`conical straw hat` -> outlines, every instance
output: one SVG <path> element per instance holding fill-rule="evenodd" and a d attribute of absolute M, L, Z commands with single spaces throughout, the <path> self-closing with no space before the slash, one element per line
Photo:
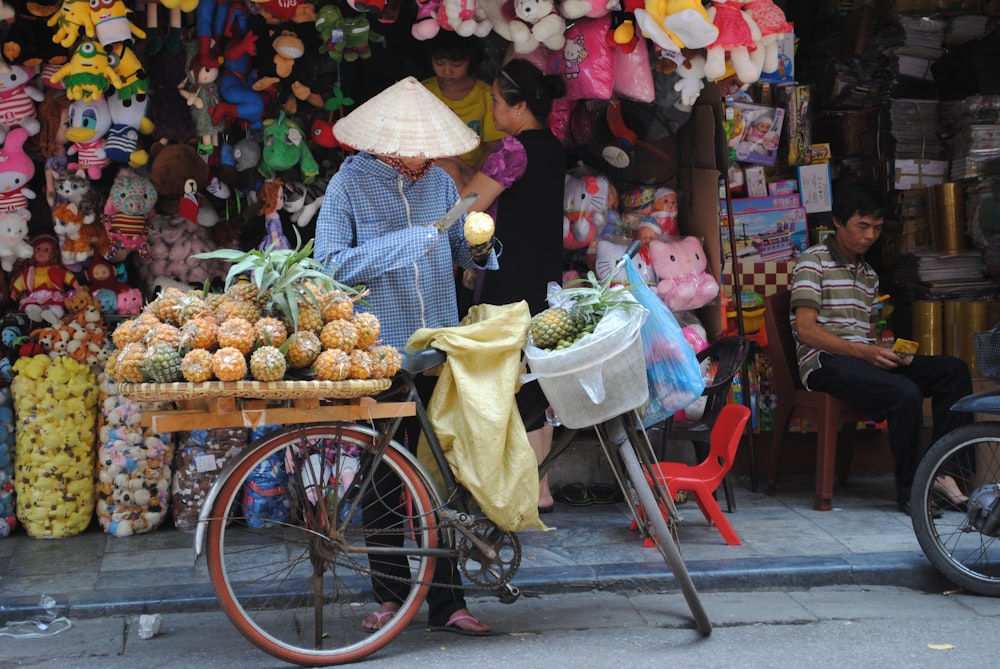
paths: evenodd
<path fill-rule="evenodd" d="M 416 79 L 410 75 L 365 102 L 335 124 L 334 133 L 338 140 L 349 147 L 374 154 L 405 158 L 425 158 L 430 159 L 459 155 L 472 150 L 480 143 L 477 133 L 469 127 L 450 109 Z"/>

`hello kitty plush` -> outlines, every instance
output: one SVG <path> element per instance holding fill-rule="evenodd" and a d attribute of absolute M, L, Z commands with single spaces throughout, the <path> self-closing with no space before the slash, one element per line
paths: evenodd
<path fill-rule="evenodd" d="M 40 123 L 36 116 L 36 108 L 35 103 L 40 102 L 44 99 L 44 94 L 30 83 L 34 75 L 28 68 L 20 65 L 10 65 L 7 73 L 0 71 L 0 142 L 2 142 L 8 131 L 14 127 L 24 127 L 30 136 L 38 133 L 40 129 Z"/>
<path fill-rule="evenodd" d="M 727 54 L 741 83 L 749 84 L 757 81 L 761 72 L 759 67 L 749 53 L 755 50 L 762 37 L 760 29 L 747 12 L 742 10 L 742 3 L 738 0 L 712 0 L 712 5 L 708 10 L 709 17 L 720 33 L 718 39 L 707 47 L 706 54 L 705 74 L 706 78 L 713 81 L 722 78 L 726 72 L 726 60 Z"/>
<path fill-rule="evenodd" d="M 618 243 L 612 240 L 602 240 L 597 241 L 597 249 L 594 272 L 598 279 L 603 281 L 613 269 L 624 253 L 627 247 L 625 243 Z M 649 263 L 647 254 L 642 253 L 642 249 L 631 259 L 639 274 L 647 284 L 655 284 L 655 275 Z M 624 283 L 628 281 L 624 268 L 613 277 L 613 282 Z"/>
<path fill-rule="evenodd" d="M 701 307 L 715 299 L 719 292 L 719 285 L 715 278 L 706 272 L 707 258 L 700 242 L 693 235 L 678 240 L 652 241 L 649 246 L 653 269 L 658 279 L 657 293 L 666 305 L 674 312 L 691 310 Z"/>
<path fill-rule="evenodd" d="M 566 250 L 577 250 L 587 247 L 594 239 L 598 230 L 603 228 L 607 220 L 606 212 L 608 204 L 609 182 L 603 175 L 582 173 L 578 174 L 571 172 L 565 176 L 564 197 L 563 245 Z"/>

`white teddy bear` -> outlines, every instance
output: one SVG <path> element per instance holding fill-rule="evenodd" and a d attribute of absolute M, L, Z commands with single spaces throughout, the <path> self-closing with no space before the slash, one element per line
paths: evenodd
<path fill-rule="evenodd" d="M 559 51 L 565 46 L 566 20 L 557 12 L 554 0 L 483 0 L 481 4 L 493 26 L 493 30 L 503 38 L 513 43 L 515 52 L 519 54 L 531 53 L 538 48 L 540 44 L 553 51 Z M 514 18 L 508 15 L 512 3 Z"/>
<path fill-rule="evenodd" d="M 20 209 L 0 214 L 0 267 L 7 272 L 11 272 L 17 259 L 30 259 L 33 255 L 33 247 L 26 240 L 29 230 L 28 222 L 30 215 L 27 209 Z"/>

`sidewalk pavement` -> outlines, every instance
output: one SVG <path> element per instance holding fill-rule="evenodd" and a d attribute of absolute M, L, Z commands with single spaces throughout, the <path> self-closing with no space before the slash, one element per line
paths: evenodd
<path fill-rule="evenodd" d="M 949 588 L 920 551 L 909 518 L 895 508 L 892 477 L 855 475 L 846 488 L 835 489 L 834 510 L 825 513 L 812 510 L 812 479 L 804 476 L 781 481 L 776 498 L 750 491 L 748 480 L 737 479 L 735 513 L 727 515 L 743 545 L 727 546 L 716 528 L 708 526 L 693 500 L 678 506 L 683 518 L 678 535 L 688 569 L 700 592 L 794 590 L 833 585 L 888 585 L 927 590 Z M 193 535 L 167 526 L 150 533 L 123 538 L 106 535 L 96 525 L 77 537 L 47 540 L 30 538 L 20 529 L 0 542 L 0 623 L 37 615 L 43 597 L 53 598 L 60 613 L 73 618 L 218 610 L 218 605 L 209 580 L 204 556 L 194 561 Z M 629 511 L 624 503 L 573 506 L 557 502 L 554 512 L 541 517 L 554 532 L 530 531 L 517 534 L 522 544 L 522 566 L 513 583 L 526 594 L 592 590 L 676 590 L 674 579 L 655 548 L 644 548 L 637 533 L 629 530 Z"/>

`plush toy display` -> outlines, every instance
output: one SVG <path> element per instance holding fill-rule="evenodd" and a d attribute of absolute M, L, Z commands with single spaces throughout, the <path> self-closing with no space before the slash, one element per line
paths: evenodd
<path fill-rule="evenodd" d="M 755 50 L 762 37 L 760 30 L 748 13 L 743 11 L 740 0 L 713 0 L 708 12 L 711 20 L 719 32 L 718 38 L 707 46 L 705 70 L 705 76 L 713 81 L 722 78 L 726 72 L 726 57 L 730 60 L 740 81 L 747 84 L 757 81 L 761 72 L 760 67 L 749 54 Z"/>
<path fill-rule="evenodd" d="M 297 166 L 301 172 L 302 180 L 307 184 L 317 177 L 319 167 L 307 144 L 307 136 L 297 124 L 282 113 L 276 121 L 266 121 L 263 136 L 263 150 L 262 159 L 259 169 L 263 176 L 269 177 Z"/>
<path fill-rule="evenodd" d="M 541 45 L 548 49 L 558 51 L 562 49 L 566 42 L 564 34 L 566 27 L 565 19 L 557 12 L 555 2 L 551 0 L 486 0 L 483 4 L 484 10 L 494 29 L 501 37 L 513 43 L 514 51 L 519 54 L 526 54 L 534 51 Z"/>
<path fill-rule="evenodd" d="M 80 285 L 74 274 L 67 270 L 61 263 L 57 238 L 51 235 L 38 235 L 31 240 L 33 251 L 32 261 L 10 282 L 10 294 L 12 299 L 18 303 L 20 311 L 24 313 L 34 322 L 55 324 L 59 322 L 64 313 L 64 302 L 67 292 L 72 289 L 78 289 Z"/>
<path fill-rule="evenodd" d="M 67 155 L 75 157 L 75 161 L 69 163 L 69 169 L 83 171 L 91 180 L 100 180 L 104 167 L 110 164 L 104 146 L 104 138 L 112 124 L 109 106 L 105 98 L 99 96 L 90 101 L 76 100 L 69 105 L 69 126 L 65 133 L 68 141 L 73 142 L 67 150 Z"/>
<path fill-rule="evenodd" d="M 0 143 L 4 140 L 7 133 L 13 127 L 22 127 L 31 135 L 37 134 L 40 128 L 35 103 L 40 102 L 45 98 L 43 92 L 31 84 L 34 74 L 28 68 L 18 65 L 12 65 L 9 72 L 0 72 Z"/>
<path fill-rule="evenodd" d="M 608 204 L 609 181 L 604 175 L 576 171 L 566 174 L 564 186 L 564 194 L 563 247 L 569 250 L 583 249 L 590 245 L 598 231 L 604 227 L 607 219 L 606 212 Z"/>
<path fill-rule="evenodd" d="M 23 147 L 28 137 L 28 130 L 20 126 L 10 131 L 3 146 L 0 150 L 0 212 L 9 212 L 21 209 L 27 208 L 29 199 L 35 199 L 36 195 L 27 185 L 35 173 L 35 164 L 26 154 Z"/>
<path fill-rule="evenodd" d="M 771 0 L 744 0 L 744 6 L 760 30 L 761 38 L 757 44 L 758 50 L 763 52 L 762 58 L 756 59 L 761 63 L 762 73 L 772 73 L 777 71 L 779 65 L 778 50 L 778 43 L 784 34 L 793 32 L 793 27 L 787 20 L 784 12 Z"/>
<path fill-rule="evenodd" d="M 719 292 L 719 284 L 712 275 L 706 272 L 707 259 L 701 244 L 696 237 L 690 236 L 675 240 L 661 241 L 655 240 L 648 244 L 653 268 L 658 280 L 657 293 L 667 306 L 673 311 L 685 311 L 699 308 L 715 299 Z"/>
<path fill-rule="evenodd" d="M 29 230 L 28 223 L 30 216 L 27 210 L 17 210 L 0 214 L 0 266 L 6 272 L 12 271 L 17 260 L 31 258 L 34 252 L 33 247 L 26 240 Z"/>
<path fill-rule="evenodd" d="M 147 237 L 147 218 L 157 203 L 158 193 L 150 179 L 128 168 L 124 168 L 117 174 L 110 190 L 103 216 L 103 220 L 109 244 L 104 253 L 106 259 L 116 262 L 121 262 L 133 251 L 138 253 L 144 258 L 148 256 Z"/>
<path fill-rule="evenodd" d="M 179 212 L 182 199 L 187 191 L 188 180 L 193 180 L 196 192 L 204 189 L 208 185 L 210 178 L 210 170 L 195 148 L 187 144 L 159 144 L 152 147 L 153 158 L 149 175 L 158 197 L 158 213 L 172 215 Z"/>

